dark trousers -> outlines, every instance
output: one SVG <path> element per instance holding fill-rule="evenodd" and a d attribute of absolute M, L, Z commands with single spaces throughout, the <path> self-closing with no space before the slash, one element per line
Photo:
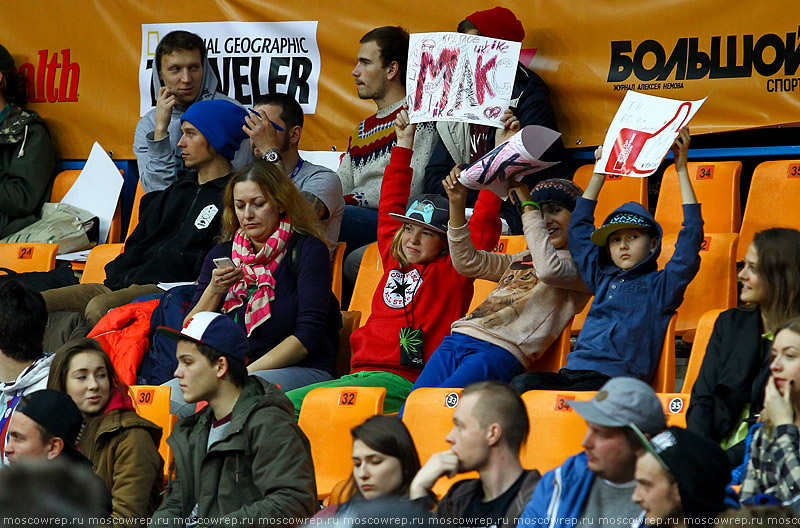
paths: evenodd
<path fill-rule="evenodd" d="M 521 394 L 530 390 L 553 390 L 576 391 L 595 391 L 600 389 L 610 377 L 597 371 L 577 370 L 569 370 L 561 368 L 557 373 L 549 372 L 527 372 L 512 378 L 511 385 Z"/>

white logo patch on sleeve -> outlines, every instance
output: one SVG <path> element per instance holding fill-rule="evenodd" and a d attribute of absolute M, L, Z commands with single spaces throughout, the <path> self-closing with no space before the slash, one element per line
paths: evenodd
<path fill-rule="evenodd" d="M 217 214 L 218 210 L 217 206 L 213 204 L 208 204 L 199 214 L 196 219 L 194 224 L 197 229 L 207 229 Z"/>

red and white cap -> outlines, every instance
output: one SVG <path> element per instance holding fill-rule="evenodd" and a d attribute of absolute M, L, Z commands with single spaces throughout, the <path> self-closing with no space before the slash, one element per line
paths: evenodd
<path fill-rule="evenodd" d="M 227 356 L 244 362 L 248 354 L 249 346 L 245 331 L 233 319 L 226 315 L 214 312 L 197 312 L 184 326 L 180 332 L 168 327 L 160 326 L 156 331 L 175 341 L 185 340 L 209 346 Z"/>

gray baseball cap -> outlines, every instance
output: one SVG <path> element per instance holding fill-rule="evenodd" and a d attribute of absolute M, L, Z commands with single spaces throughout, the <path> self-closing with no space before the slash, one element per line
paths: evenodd
<path fill-rule="evenodd" d="M 578 414 L 588 422 L 607 427 L 626 427 L 633 423 L 644 433 L 654 435 L 666 429 L 666 422 L 664 413 L 661 403 L 653 389 L 649 385 L 638 379 L 626 377 L 616 377 L 606 382 L 590 401 L 573 401 L 569 404 Z"/>

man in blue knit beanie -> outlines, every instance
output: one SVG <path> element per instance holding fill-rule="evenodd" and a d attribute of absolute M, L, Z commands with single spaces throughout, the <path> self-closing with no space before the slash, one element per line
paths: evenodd
<path fill-rule="evenodd" d="M 212 248 L 220 231 L 223 206 L 223 191 L 233 171 L 231 161 L 242 143 L 247 137 L 243 129 L 246 111 L 236 104 L 221 99 L 195 102 L 181 117 L 181 137 L 178 144 L 186 169 L 179 171 L 177 179 L 165 189 L 146 193 L 140 204 L 138 225 L 125 242 L 124 252 L 106 266 L 105 284 L 83 284 L 50 290 L 43 293 L 49 311 L 63 310 L 83 312 L 92 327 L 111 309 L 128 303 L 139 296 L 160 292 L 156 285 L 160 282 L 191 282 L 196 280 L 207 252 Z"/>

